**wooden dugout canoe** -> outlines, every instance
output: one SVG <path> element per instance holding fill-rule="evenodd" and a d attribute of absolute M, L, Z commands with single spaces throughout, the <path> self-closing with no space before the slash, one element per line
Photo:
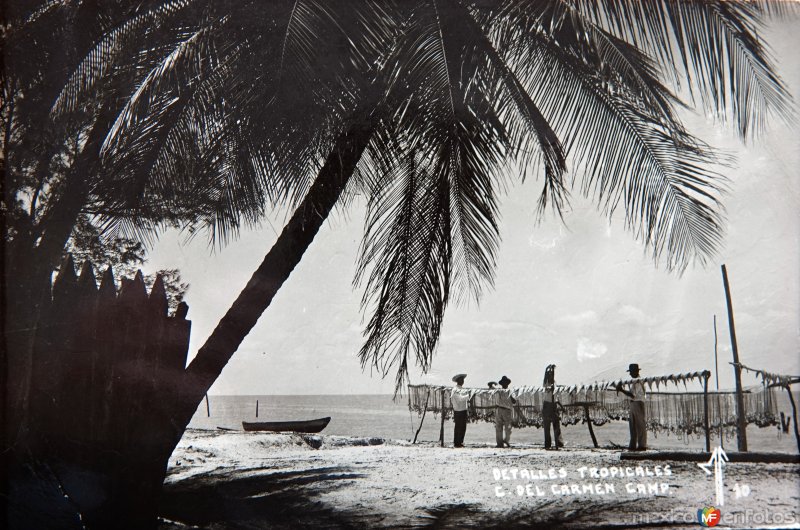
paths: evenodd
<path fill-rule="evenodd" d="M 306 433 L 319 433 L 327 426 L 331 419 L 330 417 L 326 417 L 311 420 L 289 421 L 253 422 L 242 422 L 243 429 L 247 431 L 293 432 Z"/>

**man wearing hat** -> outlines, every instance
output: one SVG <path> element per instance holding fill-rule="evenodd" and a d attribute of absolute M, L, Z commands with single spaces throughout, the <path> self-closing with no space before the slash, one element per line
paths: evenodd
<path fill-rule="evenodd" d="M 451 392 L 451 402 L 454 413 L 454 448 L 462 448 L 466 430 L 468 405 L 471 394 L 468 390 L 463 388 L 463 386 L 466 376 L 464 373 L 453 376 L 452 380 L 456 385 Z"/>
<path fill-rule="evenodd" d="M 512 416 L 513 406 L 516 402 L 508 388 L 511 380 L 504 375 L 498 382 L 502 388 L 496 389 L 495 400 L 496 407 L 495 418 L 496 442 L 498 448 L 505 447 L 510 447 L 510 439 L 512 427 Z"/>
<path fill-rule="evenodd" d="M 630 398 L 629 402 L 630 410 L 629 420 L 630 436 L 629 450 L 634 451 L 642 451 L 646 450 L 647 441 L 646 422 L 646 411 L 645 406 L 646 394 L 644 383 L 639 380 L 639 365 L 632 362 L 627 370 L 635 381 L 632 382 L 630 391 L 623 389 L 622 384 L 618 383 L 616 389 Z"/>
<path fill-rule="evenodd" d="M 552 424 L 553 436 L 555 440 L 555 449 L 565 446 L 564 445 L 560 428 L 560 419 L 558 411 L 558 407 L 564 408 L 556 398 L 554 374 L 556 366 L 555 364 L 551 364 L 546 367 L 543 383 L 544 393 L 542 411 L 543 426 L 545 438 L 544 445 L 545 449 L 550 449 L 552 445 L 550 429 Z"/>

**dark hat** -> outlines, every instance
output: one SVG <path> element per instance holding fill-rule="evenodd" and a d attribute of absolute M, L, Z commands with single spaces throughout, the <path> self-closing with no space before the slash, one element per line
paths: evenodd
<path fill-rule="evenodd" d="M 453 376 L 452 379 L 453 382 L 457 382 L 458 380 L 462 380 L 466 378 L 467 374 L 461 373 Z"/>
<path fill-rule="evenodd" d="M 498 382 L 501 386 L 505 384 L 508 384 L 512 381 L 504 375 Z"/>
<path fill-rule="evenodd" d="M 639 371 L 639 365 L 635 363 L 631 363 L 628 368 L 627 372 Z"/>

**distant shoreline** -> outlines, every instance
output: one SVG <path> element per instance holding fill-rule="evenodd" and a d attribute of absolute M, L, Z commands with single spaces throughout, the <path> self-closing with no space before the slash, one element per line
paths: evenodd
<path fill-rule="evenodd" d="M 242 421 L 292 421 L 331 417 L 331 422 L 321 434 L 345 436 L 373 436 L 395 440 L 413 440 L 422 418 L 415 412 L 409 412 L 406 399 L 393 401 L 390 396 L 379 394 L 356 395 L 341 394 L 337 395 L 292 395 L 250 396 L 220 395 L 209 399 L 210 418 L 204 400 L 199 406 L 189 426 L 195 428 L 214 430 L 218 427 L 238 430 L 242 429 Z M 752 449 L 790 453 L 796 452 L 797 448 L 792 428 L 789 433 L 779 433 L 776 426 L 760 428 L 754 424 L 747 427 Z M 648 432 L 649 443 L 654 448 L 664 450 L 704 450 L 704 436 L 701 431 L 689 433 Z M 593 428 L 600 446 L 609 445 L 627 446 L 629 437 L 627 421 L 615 420 Z M 593 445 L 586 424 L 580 423 L 561 427 L 569 448 L 589 448 Z M 466 439 L 467 443 L 493 443 L 495 436 L 493 423 L 480 422 L 468 424 Z M 442 418 L 428 411 L 417 440 L 431 442 L 439 440 Z M 512 443 L 522 443 L 532 446 L 543 445 L 543 431 L 535 427 L 514 428 Z M 444 421 L 445 443 L 452 444 L 453 425 L 450 419 Z M 725 448 L 734 447 L 736 442 L 729 430 L 722 443 Z M 718 433 L 712 433 L 712 445 L 718 445 Z"/>

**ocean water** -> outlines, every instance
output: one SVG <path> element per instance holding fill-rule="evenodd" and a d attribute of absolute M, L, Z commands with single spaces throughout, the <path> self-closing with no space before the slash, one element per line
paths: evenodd
<path fill-rule="evenodd" d="M 205 399 L 199 406 L 190 424 L 189 428 L 208 429 L 224 428 L 241 429 L 241 421 L 269 421 L 304 420 L 330 416 L 331 421 L 322 434 L 404 440 L 411 440 L 420 424 L 419 414 L 409 412 L 407 397 L 394 401 L 390 395 L 311 395 L 213 396 L 209 397 L 208 415 Z M 776 426 L 761 428 L 751 424 L 747 429 L 748 447 L 750 451 L 770 451 L 796 453 L 798 449 L 794 434 L 794 425 L 790 425 L 789 434 L 782 433 Z M 648 433 L 648 445 L 655 449 L 672 449 L 703 450 L 705 442 L 704 435 L 684 436 Z M 600 447 L 615 444 L 627 446 L 629 434 L 627 422 L 615 421 L 593 428 Z M 495 445 L 494 424 L 480 422 L 468 424 L 465 441 L 469 444 Z M 568 447 L 593 447 L 586 424 L 562 427 L 563 437 Z M 543 430 L 533 427 L 514 429 L 511 443 L 543 446 Z M 423 423 L 417 441 L 437 441 L 440 435 L 441 418 L 428 412 Z M 453 423 L 447 419 L 444 424 L 445 443 L 452 445 Z M 723 439 L 723 447 L 736 449 L 736 438 Z M 791 416 L 791 409 L 787 398 L 778 408 Z M 712 447 L 718 444 L 718 437 L 712 437 Z"/>

